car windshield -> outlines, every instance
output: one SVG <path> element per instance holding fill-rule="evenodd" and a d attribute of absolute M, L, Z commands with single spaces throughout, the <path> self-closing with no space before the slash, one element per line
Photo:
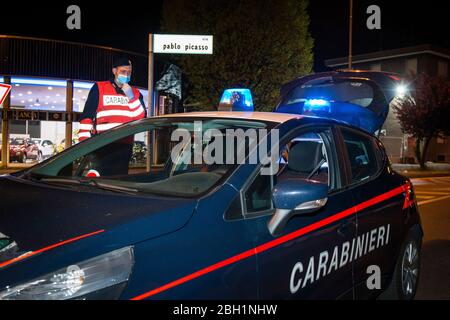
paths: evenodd
<path fill-rule="evenodd" d="M 12 140 L 10 143 L 10 145 L 16 146 L 23 145 L 25 143 L 24 140 L 20 139 L 14 139 L 16 140 Z"/>
<path fill-rule="evenodd" d="M 42 182 L 101 189 L 101 191 L 146 193 L 167 196 L 194 197 L 209 191 L 227 178 L 239 163 L 240 155 L 247 155 L 251 145 L 248 132 L 254 131 L 257 139 L 268 132 L 276 123 L 235 119 L 192 118 L 156 118 L 125 125 L 97 136 L 70 148 L 46 162 L 38 165 L 25 172 L 21 177 L 29 179 L 37 179 Z"/>

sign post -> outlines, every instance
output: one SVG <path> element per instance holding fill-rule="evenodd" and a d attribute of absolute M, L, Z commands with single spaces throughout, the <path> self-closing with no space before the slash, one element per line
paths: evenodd
<path fill-rule="evenodd" d="M 148 108 L 147 117 L 153 117 L 155 108 L 154 101 L 154 64 L 153 41 L 153 34 L 149 34 L 149 46 L 148 69 Z M 149 132 L 147 133 L 146 142 L 148 147 L 147 152 L 146 162 L 147 172 L 150 172 L 151 168 L 152 162 L 155 163 L 154 148 L 155 139 L 154 135 Z M 151 156 L 154 159 L 150 159 Z"/>
<path fill-rule="evenodd" d="M 8 152 L 9 154 L 9 144 L 8 123 L 7 112 L 9 108 L 9 100 L 7 97 L 11 89 L 10 81 L 10 77 L 4 77 L 5 84 L 0 84 L 0 105 L 4 104 L 3 105 L 2 129 L 1 138 L 2 136 L 1 146 L 1 158 L 0 167 L 5 168 L 7 167 L 9 159 Z"/>
<path fill-rule="evenodd" d="M 352 59 L 353 59 L 352 55 L 353 37 L 353 0 L 350 0 L 349 25 L 349 50 L 348 63 L 348 67 L 351 71 L 352 67 Z"/>
<path fill-rule="evenodd" d="M 148 108 L 150 111 L 150 117 L 158 115 L 156 112 L 154 88 L 154 54 L 188 54 L 209 55 L 213 54 L 213 35 L 186 35 L 164 34 L 149 34 L 148 80 Z M 148 134 L 147 137 L 147 144 L 149 147 L 147 153 L 147 171 L 149 172 L 151 168 L 151 164 L 157 164 L 157 149 L 155 131 L 152 135 Z M 150 155 L 152 158 L 150 161 Z"/>

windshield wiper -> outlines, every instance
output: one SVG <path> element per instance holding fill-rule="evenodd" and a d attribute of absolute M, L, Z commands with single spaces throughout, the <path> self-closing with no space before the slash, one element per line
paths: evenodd
<path fill-rule="evenodd" d="M 51 183 L 74 184 L 84 186 L 92 187 L 108 191 L 123 193 L 131 195 L 135 195 L 138 191 L 137 189 L 133 189 L 125 187 L 109 184 L 96 181 L 91 179 L 89 180 L 79 180 L 59 178 L 44 178 L 39 181 L 44 182 Z"/>
<path fill-rule="evenodd" d="M 97 188 L 109 191 L 118 192 L 134 195 L 139 191 L 136 189 L 128 188 L 126 187 L 109 184 L 100 182 L 93 180 L 89 180 L 85 181 L 81 180 L 80 183 L 81 181 L 84 185 L 87 181 L 88 185 L 93 186 Z"/>
<path fill-rule="evenodd" d="M 43 177 L 46 177 L 44 176 L 30 171 L 20 175 L 18 175 L 16 176 L 22 179 L 31 180 L 39 180 Z"/>

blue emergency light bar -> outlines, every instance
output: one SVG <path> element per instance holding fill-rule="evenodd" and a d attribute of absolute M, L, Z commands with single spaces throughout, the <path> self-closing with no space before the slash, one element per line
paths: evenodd
<path fill-rule="evenodd" d="M 223 94 L 219 104 L 219 111 L 254 111 L 253 99 L 251 91 L 248 89 L 226 89 Z"/>

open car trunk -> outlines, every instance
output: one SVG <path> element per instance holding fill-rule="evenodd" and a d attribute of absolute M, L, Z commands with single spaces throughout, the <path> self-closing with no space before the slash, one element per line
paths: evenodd
<path fill-rule="evenodd" d="M 390 102 L 395 98 L 397 87 L 400 83 L 400 79 L 392 74 L 380 72 L 362 71 L 336 71 L 332 72 L 320 73 L 296 79 L 282 87 L 280 100 L 274 112 L 308 115 L 335 119 L 360 128 L 372 134 L 381 129 L 388 115 Z"/>

